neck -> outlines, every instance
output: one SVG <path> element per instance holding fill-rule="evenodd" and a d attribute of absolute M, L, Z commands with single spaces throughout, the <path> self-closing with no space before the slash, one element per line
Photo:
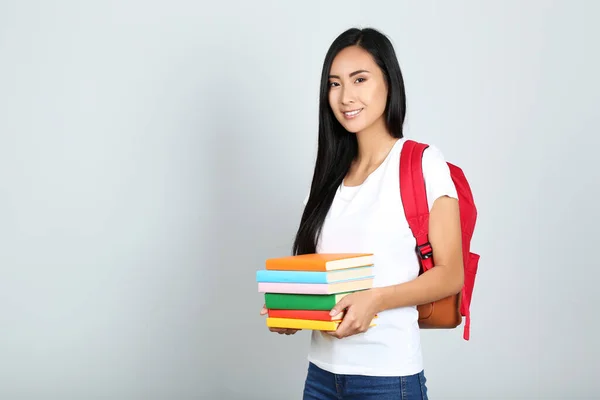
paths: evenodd
<path fill-rule="evenodd" d="M 368 166 L 380 164 L 387 155 L 393 145 L 398 140 L 388 133 L 384 120 L 381 119 L 366 130 L 356 133 L 358 145 L 358 153 L 355 162 L 358 166 Z"/>

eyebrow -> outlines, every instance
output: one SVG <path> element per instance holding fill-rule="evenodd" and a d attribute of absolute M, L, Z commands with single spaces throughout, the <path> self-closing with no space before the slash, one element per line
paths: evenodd
<path fill-rule="evenodd" d="M 352 77 L 358 74 L 363 73 L 369 73 L 369 71 L 367 70 L 358 70 L 349 74 L 349 77 Z M 329 75 L 329 78 L 334 78 L 339 79 L 341 78 L 337 75 Z"/>

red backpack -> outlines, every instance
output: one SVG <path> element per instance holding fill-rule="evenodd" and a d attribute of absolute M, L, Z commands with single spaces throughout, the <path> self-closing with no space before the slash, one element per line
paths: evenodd
<path fill-rule="evenodd" d="M 462 170 L 449 162 L 450 173 L 458 194 L 462 236 L 464 279 L 464 284 L 460 293 L 432 303 L 418 306 L 420 328 L 444 328 L 449 329 L 457 327 L 462 321 L 462 316 L 466 317 L 463 336 L 464 340 L 469 340 L 470 334 L 470 307 L 480 255 L 471 252 L 470 248 L 477 217 L 477 211 L 469 184 Z M 428 145 L 409 140 L 404 143 L 401 153 L 400 164 L 400 191 L 406 217 L 416 242 L 416 249 L 421 267 L 420 273 L 424 273 L 434 266 L 432 247 L 428 240 L 429 207 L 427 201 L 426 190 L 421 163 L 423 154 Z"/>

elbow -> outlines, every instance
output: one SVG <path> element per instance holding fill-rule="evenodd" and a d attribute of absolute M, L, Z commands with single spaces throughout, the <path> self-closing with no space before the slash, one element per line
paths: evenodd
<path fill-rule="evenodd" d="M 448 289 L 450 293 L 448 295 L 453 295 L 461 292 L 464 285 L 464 273 L 463 269 L 461 265 L 457 267 L 453 268 L 449 271 L 450 273 L 447 282 L 449 282 Z"/>
<path fill-rule="evenodd" d="M 462 272 L 459 277 L 455 279 L 456 282 L 454 287 L 452 288 L 454 289 L 454 293 L 458 293 L 462 291 L 464 284 L 464 275 Z"/>
<path fill-rule="evenodd" d="M 458 275 L 457 279 L 456 288 L 457 289 L 456 293 L 460 292 L 463 288 L 464 284 L 464 271 L 462 267 L 458 269 L 460 272 L 456 275 Z"/>

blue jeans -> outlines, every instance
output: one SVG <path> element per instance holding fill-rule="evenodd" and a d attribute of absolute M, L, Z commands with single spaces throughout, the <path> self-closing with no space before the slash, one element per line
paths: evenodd
<path fill-rule="evenodd" d="M 426 378 L 423 371 L 415 375 L 407 376 L 388 377 L 353 375 L 340 375 L 331 373 L 320 368 L 310 362 L 304 388 L 303 400 L 337 400 L 341 399 L 364 400 L 368 399 L 387 400 L 427 400 Z"/>

